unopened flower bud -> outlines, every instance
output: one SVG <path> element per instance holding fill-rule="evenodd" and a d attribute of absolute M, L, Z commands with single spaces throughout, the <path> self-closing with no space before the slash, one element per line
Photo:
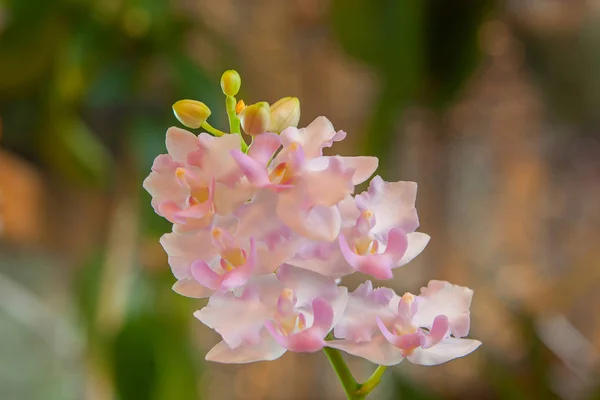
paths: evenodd
<path fill-rule="evenodd" d="M 290 126 L 297 127 L 300 119 L 300 103 L 298 97 L 286 97 L 279 100 L 271 106 L 271 123 L 268 131 L 279 133 Z"/>
<path fill-rule="evenodd" d="M 240 115 L 241 125 L 245 132 L 250 135 L 256 135 L 268 131 L 270 125 L 271 115 L 270 105 L 266 102 L 259 102 L 254 104 L 247 106 Z"/>
<path fill-rule="evenodd" d="M 208 119 L 211 114 L 210 109 L 202 102 L 194 100 L 179 100 L 172 107 L 175 117 L 185 126 L 194 129 L 198 128 Z"/>
<path fill-rule="evenodd" d="M 221 80 L 221 87 L 224 94 L 228 96 L 236 96 L 240 89 L 241 83 L 241 78 L 238 72 L 234 70 L 228 70 L 223 73 Z"/>
<path fill-rule="evenodd" d="M 236 105 L 236 106 L 235 110 L 238 115 L 246 108 L 246 105 L 244 101 L 240 99 Z"/>

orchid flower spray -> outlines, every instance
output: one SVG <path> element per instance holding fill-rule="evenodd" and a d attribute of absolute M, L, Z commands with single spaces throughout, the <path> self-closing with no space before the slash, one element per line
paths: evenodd
<path fill-rule="evenodd" d="M 223 338 L 206 355 L 206 360 L 223 363 L 246 363 L 277 359 L 287 352 L 325 352 L 336 372 L 349 399 L 364 399 L 378 384 L 385 369 L 403 361 L 423 365 L 436 365 L 473 352 L 482 343 L 465 337 L 469 334 L 472 289 L 433 280 L 417 294 L 397 294 L 390 288 L 375 288 L 369 279 L 351 293 L 341 282 L 343 277 L 357 272 L 379 280 L 392 279 L 395 270 L 407 264 L 424 250 L 431 237 L 418 231 L 419 221 L 415 205 L 417 186 L 414 182 L 387 182 L 378 175 L 371 179 L 367 191 L 355 195 L 355 186 L 369 180 L 378 167 L 378 158 L 365 156 L 324 156 L 322 150 L 347 137 L 345 131 L 336 131 L 328 119 L 320 116 L 304 128 L 299 128 L 300 104 L 298 98 L 286 97 L 271 105 L 263 102 L 248 105 L 235 99 L 241 84 L 239 73 L 229 70 L 224 73 L 221 80 L 229 122 L 229 132 L 216 129 L 207 122 L 211 112 L 205 104 L 194 100 L 180 100 L 173 105 L 174 116 L 187 128 L 205 130 L 198 134 L 172 126 L 166 133 L 166 154 L 158 155 L 143 186 L 151 195 L 154 210 L 173 224 L 172 232 L 164 234 L 161 241 L 176 281 L 172 289 L 179 294 L 192 298 L 208 298 L 208 304 L 193 315 Z M 379 365 L 373 375 L 365 383 L 357 383 L 343 359 L 340 350 Z"/>

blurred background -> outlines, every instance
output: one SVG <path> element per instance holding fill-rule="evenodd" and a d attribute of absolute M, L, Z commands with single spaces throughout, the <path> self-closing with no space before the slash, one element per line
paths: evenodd
<path fill-rule="evenodd" d="M 173 280 L 158 239 L 171 226 L 153 213 L 141 184 L 155 156 L 164 152 L 164 133 L 175 122 L 170 107 L 177 99 L 202 99 L 213 110 L 212 125 L 227 127 L 219 78 L 224 69 L 236 68 L 243 77 L 241 97 L 250 102 L 298 95 L 302 105 L 301 126 L 324 114 L 349 137 L 335 148 L 336 153 L 379 155 L 385 180 L 417 180 L 421 230 L 433 236 L 425 252 L 388 283 L 398 291 L 417 291 L 431 279 L 444 279 L 475 289 L 471 336 L 485 343 L 475 354 L 435 368 L 403 364 L 390 369 L 373 399 L 600 399 L 600 245 L 600 2 L 596 0 L 219 0 L 2 0 L 0 8 L 0 399 L 153 399 L 342 399 L 342 390 L 323 354 L 288 354 L 276 361 L 237 366 L 204 363 L 203 356 L 218 338 L 191 316 L 204 302 L 180 297 L 170 290 Z M 374 367 L 359 359 L 349 358 L 356 377 L 365 379 Z"/>

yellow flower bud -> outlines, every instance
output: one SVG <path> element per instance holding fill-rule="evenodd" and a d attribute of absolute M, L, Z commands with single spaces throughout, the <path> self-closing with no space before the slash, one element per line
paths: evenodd
<path fill-rule="evenodd" d="M 235 110 L 238 115 L 245 109 L 246 105 L 244 101 L 240 99 L 236 105 L 236 106 Z"/>
<path fill-rule="evenodd" d="M 286 97 L 279 100 L 271 106 L 271 122 L 269 131 L 279 133 L 290 126 L 297 127 L 300 119 L 300 103 L 298 97 Z"/>
<path fill-rule="evenodd" d="M 228 96 L 236 96 L 240 89 L 241 83 L 241 78 L 238 72 L 234 70 L 228 70 L 223 73 L 221 80 L 221 87 L 224 94 Z"/>
<path fill-rule="evenodd" d="M 207 120 L 211 114 L 210 109 L 202 102 L 194 100 L 179 100 L 172 107 L 175 116 L 183 125 L 189 128 L 196 129 L 200 127 Z"/>
<path fill-rule="evenodd" d="M 266 102 L 259 102 L 254 104 L 247 106 L 240 115 L 241 125 L 245 132 L 250 135 L 256 135 L 268 131 L 270 124 L 270 120 L 271 112 L 269 104 Z"/>

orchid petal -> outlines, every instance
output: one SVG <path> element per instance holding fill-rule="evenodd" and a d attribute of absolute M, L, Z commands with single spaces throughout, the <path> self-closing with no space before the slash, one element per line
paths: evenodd
<path fill-rule="evenodd" d="M 247 181 L 243 182 L 240 182 L 232 187 L 222 183 L 216 183 L 215 188 L 214 201 L 213 199 L 215 212 L 220 215 L 228 215 L 232 214 L 249 199 L 252 198 L 256 188 Z"/>
<path fill-rule="evenodd" d="M 167 130 L 166 139 L 166 145 L 168 153 L 169 153 L 175 162 L 186 162 L 188 153 L 198 148 L 199 144 L 198 137 L 192 133 L 186 130 L 175 127 L 172 127 Z"/>
<path fill-rule="evenodd" d="M 266 167 L 258 161 L 236 149 L 231 151 L 231 155 L 250 183 L 258 187 L 267 187 L 272 184 L 269 177 Z"/>
<path fill-rule="evenodd" d="M 292 127 L 286 128 L 281 134 L 282 141 L 284 146 L 288 146 L 293 143 L 299 143 L 304 150 L 305 155 L 308 160 L 322 155 L 322 148 L 331 146 L 332 140 L 337 136 L 332 124 L 326 117 L 318 117 L 305 128 L 299 129 Z"/>
<path fill-rule="evenodd" d="M 336 277 L 342 277 L 356 272 L 348 263 L 343 256 L 337 243 L 323 242 L 313 242 L 311 245 L 312 250 L 316 252 L 322 251 L 327 255 L 320 257 L 315 254 L 311 254 L 307 256 L 303 256 L 297 253 L 295 258 L 286 261 L 289 264 L 304 269 L 318 273 L 325 276 Z"/>
<path fill-rule="evenodd" d="M 389 234 L 388 243 L 385 251 L 380 254 L 359 255 L 351 249 L 344 235 L 339 235 L 339 241 L 340 249 L 344 257 L 352 267 L 359 271 L 372 276 L 378 279 L 389 279 L 393 277 L 392 270 L 398 263 L 406 250 L 407 246 L 407 238 L 403 231 L 399 229 L 393 229 Z"/>
<path fill-rule="evenodd" d="M 244 287 L 243 294 L 239 297 L 230 292 L 213 294 L 210 298 L 207 306 L 193 314 L 206 325 L 219 333 L 231 348 L 239 347 L 243 342 L 256 342 L 262 328 L 268 320 L 272 318 L 277 299 L 283 287 L 274 275 L 266 275 L 255 279 Z M 245 295 L 248 290 L 252 295 Z"/>
<path fill-rule="evenodd" d="M 376 170 L 378 166 L 379 161 L 377 157 L 362 156 L 350 157 L 336 156 L 336 158 L 340 160 L 345 167 L 354 171 L 352 178 L 352 185 L 358 185 L 366 181 Z"/>
<path fill-rule="evenodd" d="M 209 181 L 213 178 L 220 182 L 232 183 L 239 175 L 239 168 L 236 162 L 230 155 L 231 150 L 239 150 L 241 145 L 241 135 L 224 135 L 220 137 L 214 137 L 206 133 L 202 133 L 198 136 L 201 149 L 205 152 L 202 161 L 202 167 L 198 172 L 202 174 L 204 180 Z"/>
<path fill-rule="evenodd" d="M 210 232 L 206 230 L 199 230 L 199 231 L 180 233 L 176 232 L 164 234 L 159 241 L 169 257 L 169 263 L 175 277 L 179 279 L 189 277 L 191 264 L 196 260 L 211 260 L 219 254 L 219 250 L 212 245 L 210 238 Z"/>
<path fill-rule="evenodd" d="M 382 319 L 378 316 L 376 316 L 376 322 L 379 329 L 384 338 L 390 343 L 397 347 L 399 347 L 398 345 L 400 337 L 396 335 L 389 331 Z"/>
<path fill-rule="evenodd" d="M 407 247 L 406 251 L 400 260 L 396 265 L 396 267 L 400 267 L 406 265 L 420 254 L 425 248 L 431 239 L 429 235 L 419 232 L 413 232 L 407 234 Z"/>
<path fill-rule="evenodd" d="M 212 348 L 206 355 L 206 360 L 216 362 L 234 364 L 240 364 L 261 361 L 270 361 L 280 358 L 286 352 L 285 348 L 281 346 L 268 334 L 261 336 L 261 341 L 257 344 L 243 344 L 233 349 L 230 348 L 225 341 L 222 341 Z"/>
<path fill-rule="evenodd" d="M 480 341 L 469 339 L 446 338 L 444 340 L 432 347 L 427 349 L 418 348 L 407 358 L 411 363 L 429 366 L 441 364 L 456 358 L 462 357 L 469 354 L 475 350 L 481 345 Z"/>
<path fill-rule="evenodd" d="M 437 344 L 444 339 L 448 332 L 449 328 L 449 321 L 447 317 L 443 315 L 438 315 L 434 320 L 432 327 L 429 333 L 425 336 L 425 340 L 421 347 L 421 348 L 426 349 L 431 347 Z"/>
<path fill-rule="evenodd" d="M 352 182 L 352 178 L 354 171 L 345 167 L 341 160 L 336 157 L 320 158 L 311 160 L 308 166 L 308 170 L 304 173 L 302 177 L 304 185 L 302 189 L 310 199 L 312 204 L 316 204 L 324 206 L 332 206 L 337 204 L 347 196 L 353 192 L 354 186 Z"/>
<path fill-rule="evenodd" d="M 322 297 L 331 300 L 338 296 L 338 287 L 333 278 L 326 277 L 311 271 L 295 268 L 289 265 L 283 265 L 277 270 L 276 275 L 279 281 L 287 288 L 293 290 L 297 298 L 298 306 L 309 306 L 315 298 Z"/>
<path fill-rule="evenodd" d="M 161 202 L 157 204 L 156 211 L 157 213 L 165 218 L 170 222 L 175 223 L 185 223 L 185 218 L 178 216 L 182 209 L 182 208 L 178 206 L 175 202 L 170 200 L 166 200 Z"/>
<path fill-rule="evenodd" d="M 359 286 L 355 291 L 349 294 L 348 298 L 348 302 L 341 320 L 335 327 L 335 337 L 343 339 L 348 339 L 354 342 L 362 342 L 371 340 L 374 334 L 379 333 L 377 324 L 376 317 L 389 321 L 393 320 L 393 315 L 389 307 L 390 301 L 393 295 L 393 290 L 386 288 L 380 288 L 373 290 L 372 282 L 368 281 Z"/>
<path fill-rule="evenodd" d="M 224 290 L 230 290 L 244 285 L 248 281 L 254 270 L 256 264 L 257 256 L 255 241 L 251 237 L 250 242 L 250 249 L 248 258 L 246 263 L 232 270 L 227 272 L 222 276 L 221 287 Z"/>
<path fill-rule="evenodd" d="M 471 289 L 455 285 L 443 281 L 431 280 L 426 288 L 422 288 L 418 300 L 419 302 L 418 311 L 413 319 L 413 323 L 417 326 L 424 327 L 430 329 L 435 319 L 438 315 L 444 315 L 448 318 L 450 333 L 457 337 L 463 337 L 468 335 L 470 324 L 470 314 L 469 310 L 473 293 Z"/>
<path fill-rule="evenodd" d="M 335 340 L 326 342 L 327 346 L 341 350 L 358 357 L 361 357 L 373 363 L 380 365 L 389 366 L 396 365 L 403 361 L 404 357 L 401 350 L 393 346 L 392 344 L 385 340 L 383 336 L 377 334 L 372 340 L 364 342 L 356 343 L 350 340 Z"/>
<path fill-rule="evenodd" d="M 281 139 L 279 135 L 272 133 L 264 133 L 253 137 L 251 146 L 249 148 L 247 154 L 261 165 L 266 166 L 269 162 L 281 144 Z"/>
<path fill-rule="evenodd" d="M 191 264 L 191 274 L 194 279 L 199 283 L 211 289 L 216 290 L 220 288 L 221 284 L 221 276 L 212 270 L 205 261 L 201 260 L 197 260 Z"/>
<path fill-rule="evenodd" d="M 360 209 L 367 209 L 373 212 L 375 216 L 376 223 L 372 231 L 375 234 L 384 234 L 395 227 L 401 228 L 407 233 L 414 232 L 419 225 L 418 217 L 415 206 L 417 187 L 416 182 L 384 182 L 380 176 L 376 176 L 371 181 L 368 191 L 356 196 L 356 200 Z"/>
<path fill-rule="evenodd" d="M 186 297 L 193 298 L 205 298 L 211 296 L 214 292 L 214 291 L 200 284 L 196 280 L 189 278 L 184 278 L 179 280 L 172 286 L 172 290 L 181 295 Z"/>
<path fill-rule="evenodd" d="M 335 206 L 326 207 L 326 206 L 306 204 L 301 190 L 299 194 L 294 188 L 282 193 L 279 197 L 276 210 L 279 218 L 293 230 L 309 239 L 320 240 L 331 242 L 335 240 L 339 233 L 341 224 L 341 218 L 338 208 Z"/>

